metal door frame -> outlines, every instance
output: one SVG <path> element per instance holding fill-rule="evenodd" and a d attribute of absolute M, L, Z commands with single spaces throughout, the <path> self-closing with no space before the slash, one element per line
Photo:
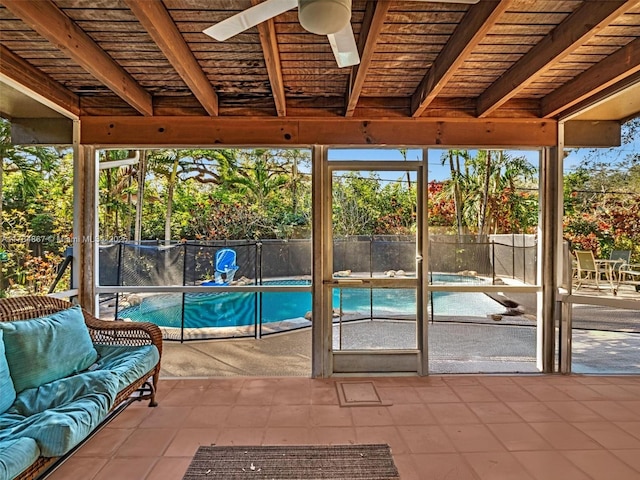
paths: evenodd
<path fill-rule="evenodd" d="M 426 375 L 428 371 L 427 338 L 426 327 L 422 324 L 426 321 L 427 289 L 424 281 L 429 277 L 425 273 L 428 264 L 426 260 L 426 224 L 423 220 L 425 210 L 424 197 L 426 174 L 423 161 L 327 161 L 327 147 L 315 146 L 313 156 L 313 213 L 314 217 L 313 252 L 314 258 L 313 317 L 322 320 L 313 324 L 313 376 L 330 376 L 336 374 L 361 374 L 402 372 Z M 416 172 L 417 196 L 416 271 L 416 278 L 356 279 L 341 279 L 333 277 L 332 192 L 332 173 L 337 170 L 356 171 L 381 171 Z M 333 351 L 332 288 L 346 285 L 353 287 L 414 287 L 416 292 L 417 346 L 416 350 L 369 350 Z"/>

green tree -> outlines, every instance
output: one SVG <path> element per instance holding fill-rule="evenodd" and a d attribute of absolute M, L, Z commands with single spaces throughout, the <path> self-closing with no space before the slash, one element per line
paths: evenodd
<path fill-rule="evenodd" d="M 134 216 L 133 199 L 137 189 L 137 171 L 135 166 L 131 165 L 114 168 L 105 168 L 100 170 L 99 177 L 99 223 L 100 237 L 109 238 L 123 235 L 128 238 L 132 237 L 131 228 Z M 130 150 L 106 150 L 101 152 L 100 162 L 123 160 L 130 156 Z"/>
<path fill-rule="evenodd" d="M 571 241 L 575 249 L 593 250 L 597 256 L 608 257 L 612 249 L 631 250 L 633 262 L 640 262 L 640 152 L 637 147 L 640 136 L 640 117 L 622 125 L 622 146 L 609 149 L 596 149 L 588 151 L 578 165 L 564 176 L 564 200 L 565 204 L 564 227 L 565 238 Z"/>
<path fill-rule="evenodd" d="M 477 156 L 470 156 L 467 152 L 454 150 L 444 155 L 441 163 L 449 162 L 452 178 L 444 186 L 440 194 L 443 200 L 452 199 L 456 210 L 456 227 L 459 235 L 464 231 L 470 231 L 482 235 L 494 233 L 511 233 L 515 231 L 526 231 L 534 225 L 537 217 L 537 204 L 530 194 L 520 190 L 532 186 L 536 170 L 524 157 L 513 157 L 502 151 L 478 151 Z M 464 166 L 460 165 L 460 160 L 464 160 Z"/>
<path fill-rule="evenodd" d="M 416 230 L 416 211 L 417 207 L 416 202 L 417 197 L 416 192 L 416 186 L 406 182 L 401 178 L 394 182 L 389 182 L 384 185 L 377 196 L 373 201 L 376 201 L 380 214 L 376 222 L 375 233 L 387 235 L 406 235 L 415 234 Z"/>
<path fill-rule="evenodd" d="M 146 184 L 147 191 L 144 196 L 144 238 L 159 238 L 206 239 L 219 238 L 223 231 L 234 238 L 288 237 L 294 234 L 296 227 L 308 227 L 310 216 L 310 178 L 298 167 L 308 167 L 309 151 L 291 149 L 283 150 L 196 149 L 186 150 L 169 150 L 148 151 L 149 173 Z M 225 216 L 223 205 L 234 205 L 242 210 L 238 218 L 242 218 L 242 228 L 220 228 L 219 218 Z M 164 233 L 160 233 L 158 215 L 163 215 Z"/>
<path fill-rule="evenodd" d="M 4 260 L 0 266 L 0 293 L 5 294 L 8 285 L 26 285 L 29 279 L 28 265 L 38 263 L 40 271 L 50 270 L 46 266 L 56 261 L 64 247 L 56 242 L 55 234 L 70 235 L 71 211 L 70 206 L 72 201 L 71 188 L 72 175 L 69 170 L 70 159 L 64 152 L 55 149 L 30 146 L 15 146 L 11 144 L 10 123 L 0 118 L 0 238 L 2 242 L 0 248 Z M 10 232 L 11 236 L 6 236 L 4 232 Z"/>
<path fill-rule="evenodd" d="M 230 185 L 234 188 L 236 192 L 248 199 L 248 201 L 256 204 L 260 208 L 264 208 L 268 202 L 276 197 L 278 192 L 286 187 L 290 180 L 288 177 L 288 171 L 282 163 L 278 162 L 272 151 L 265 149 L 257 149 L 241 153 L 241 167 L 234 171 L 235 175 L 228 180 Z"/>
<path fill-rule="evenodd" d="M 238 151 L 238 164 L 222 184 L 225 195 L 237 204 L 248 204 L 254 213 L 244 218 L 253 218 L 254 238 L 264 238 L 267 234 L 279 238 L 287 238 L 293 235 L 297 227 L 307 227 L 310 221 L 310 177 L 300 171 L 300 166 L 307 166 L 309 161 L 309 152 L 294 149 L 282 150 L 257 149 Z"/>
<path fill-rule="evenodd" d="M 455 211 L 456 221 L 457 235 L 460 236 L 464 233 L 464 227 L 462 205 L 462 184 L 465 177 L 466 173 L 461 171 L 461 158 L 465 166 L 469 156 L 468 151 L 464 150 L 450 150 L 442 156 L 442 165 L 448 160 L 451 176 L 451 180 L 448 184 L 449 188 L 449 192 L 442 194 L 448 195 L 453 199 Z"/>
<path fill-rule="evenodd" d="M 381 190 L 380 178 L 376 173 L 372 173 L 370 177 L 363 177 L 357 172 L 346 172 L 334 176 L 333 183 L 333 224 L 334 234 L 339 236 L 360 235 L 371 235 L 375 233 L 378 219 L 381 215 L 378 205 L 378 197 Z"/>

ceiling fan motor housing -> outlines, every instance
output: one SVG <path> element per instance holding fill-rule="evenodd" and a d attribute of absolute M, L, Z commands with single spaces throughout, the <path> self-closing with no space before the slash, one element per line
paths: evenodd
<path fill-rule="evenodd" d="M 298 15 L 300 23 L 305 30 L 315 34 L 322 35 L 333 34 L 341 30 L 350 22 L 351 16 L 351 8 L 352 0 L 299 0 Z"/>

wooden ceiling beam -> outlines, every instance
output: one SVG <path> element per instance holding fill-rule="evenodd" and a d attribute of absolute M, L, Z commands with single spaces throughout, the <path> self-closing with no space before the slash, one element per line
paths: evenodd
<path fill-rule="evenodd" d="M 565 58 L 583 44 L 596 35 L 618 17 L 638 5 L 638 0 L 610 0 L 606 1 L 588 0 L 545 37 L 489 87 L 484 93 L 479 96 L 477 103 L 477 116 L 481 118 L 490 114 L 545 72 L 554 64 Z"/>
<path fill-rule="evenodd" d="M 39 34 L 68 55 L 82 67 L 132 106 L 139 112 L 147 116 L 153 116 L 151 95 L 136 82 L 134 78 L 121 67 L 80 28 L 70 19 L 50 0 L 29 1 L 13 0 L 0 0 L 5 7 Z"/>
<path fill-rule="evenodd" d="M 64 110 L 76 116 L 80 116 L 80 102 L 78 96 L 50 77 L 19 57 L 2 45 L 0 45 L 0 75 L 4 76 L 10 79 L 15 83 L 24 87 L 34 94 L 40 96 Z"/>
<path fill-rule="evenodd" d="M 513 0 L 493 0 L 478 3 L 469 7 L 469 9 L 421 82 L 411 99 L 411 116 L 419 117 L 445 86 L 456 71 L 467 59 L 475 48 L 494 25 L 499 17 L 505 12 Z"/>
<path fill-rule="evenodd" d="M 360 64 L 353 66 L 350 84 L 347 94 L 347 104 L 345 114 L 346 117 L 351 117 L 354 113 L 362 90 L 369 66 L 370 66 L 377 43 L 379 35 L 384 25 L 386 15 L 390 7 L 390 2 L 373 2 L 367 4 L 367 8 L 374 8 L 373 12 L 365 13 L 365 18 L 369 17 L 372 20 L 364 23 L 359 35 L 358 49 L 360 56 Z"/>
<path fill-rule="evenodd" d="M 541 108 L 542 116 L 546 118 L 553 117 L 573 106 L 603 91 L 613 85 L 640 71 L 640 39 L 636 39 L 619 50 L 598 63 L 581 74 L 546 96 L 541 101 Z"/>
<path fill-rule="evenodd" d="M 286 116 L 286 99 L 280 59 L 280 54 L 277 41 L 275 27 L 273 18 L 270 19 L 257 25 L 269 79 L 276 110 L 278 116 Z M 252 5 L 258 5 L 263 0 L 252 0 Z"/>
<path fill-rule="evenodd" d="M 210 116 L 218 116 L 218 98 L 215 91 L 174 22 L 169 13 L 160 1 L 125 0 L 128 6 L 162 52 Z"/>
<path fill-rule="evenodd" d="M 347 118 L 341 117 L 313 118 L 287 117 L 283 118 L 247 117 L 154 117 L 150 118 L 111 116 L 107 117 L 81 117 L 81 140 L 83 144 L 105 147 L 129 147 L 134 148 L 168 146 L 185 147 L 196 145 L 247 147 L 304 147 L 316 144 L 334 146 L 433 146 L 439 148 L 472 148 L 515 147 L 520 148 L 554 146 L 557 141 L 557 121 L 548 119 L 536 119 L 418 118 Z"/>

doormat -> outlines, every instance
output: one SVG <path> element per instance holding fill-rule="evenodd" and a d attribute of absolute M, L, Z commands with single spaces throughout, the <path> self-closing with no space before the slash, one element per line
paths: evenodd
<path fill-rule="evenodd" d="M 386 406 L 391 405 L 391 402 L 386 402 L 382 400 L 377 391 L 373 382 L 367 381 L 362 382 L 335 382 L 339 401 L 341 407 L 354 406 Z"/>
<path fill-rule="evenodd" d="M 244 446 L 200 446 L 183 478 L 183 480 L 345 480 L 399 480 L 399 475 L 391 454 L 389 444 L 372 444 L 354 445 L 350 444 L 329 446 L 319 445 Z"/>

